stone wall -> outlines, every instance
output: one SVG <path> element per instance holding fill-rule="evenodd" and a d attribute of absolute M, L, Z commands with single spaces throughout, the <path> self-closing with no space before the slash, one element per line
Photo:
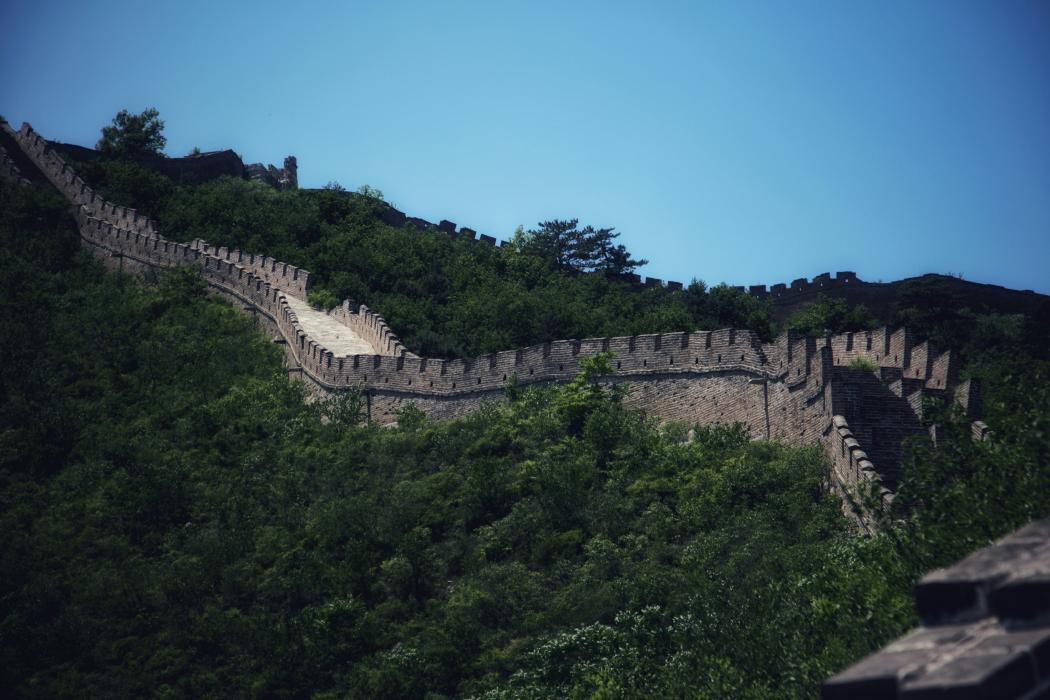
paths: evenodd
<path fill-rule="evenodd" d="M 893 493 L 886 485 L 882 474 L 880 474 L 852 431 L 846 418 L 836 414 L 825 428 L 822 443 L 832 469 L 830 486 L 844 498 L 844 512 L 854 520 L 862 530 L 870 534 L 875 531 L 875 523 L 869 506 L 873 503 L 887 505 L 892 501 Z"/>
<path fill-rule="evenodd" d="M 804 277 L 792 281 L 790 285 L 782 283 L 769 286 L 764 285 L 738 286 L 734 288 L 762 298 L 770 298 L 777 300 L 790 296 L 808 293 L 822 292 L 849 285 L 856 286 L 864 283 L 857 276 L 855 272 L 849 271 L 840 271 L 833 277 L 827 272 L 819 274 L 810 281 Z"/>
<path fill-rule="evenodd" d="M 245 166 L 235 151 L 227 150 L 199 153 L 183 157 L 168 157 L 157 154 L 143 154 L 126 157 L 146 168 L 157 172 L 180 184 L 199 184 L 224 176 L 242 178 L 246 176 Z M 97 150 L 77 145 L 49 141 L 48 145 L 61 156 L 78 162 L 95 163 L 107 160 L 112 157 Z"/>
<path fill-rule="evenodd" d="M 282 169 L 271 165 L 265 166 L 261 163 L 247 164 L 244 169 L 245 175 L 248 179 L 263 182 L 281 191 L 298 189 L 297 168 L 297 159 L 293 156 L 286 156 Z"/>
<path fill-rule="evenodd" d="M 417 357 L 406 349 L 394 332 L 380 315 L 363 304 L 355 305 L 349 300 L 344 300 L 342 304 L 331 311 L 330 315 L 338 320 L 372 345 L 380 355 Z"/>
<path fill-rule="evenodd" d="M 84 208 L 90 215 L 111 223 L 122 228 L 149 236 L 157 236 L 155 222 L 139 214 L 133 209 L 114 205 L 92 190 L 48 143 L 27 124 L 23 124 L 22 129 L 14 133 L 6 123 L 0 126 L 14 138 L 22 150 L 48 179 L 72 204 Z"/>
<path fill-rule="evenodd" d="M 614 373 L 605 381 L 629 384 L 627 403 L 661 419 L 708 425 L 742 423 L 754 438 L 779 439 L 791 444 L 823 443 L 836 468 L 837 487 L 843 490 L 894 484 L 901 437 L 920 430 L 922 396 L 941 395 L 954 382 L 955 364 L 950 352 L 939 353 L 927 343 L 916 344 L 909 330 L 887 328 L 815 339 L 788 332 L 767 345 L 751 332 L 730 329 L 555 341 L 463 360 L 425 358 L 411 355 L 379 315 L 364 306 L 346 301 L 330 315 L 370 342 L 380 355 L 337 355 L 308 335 L 285 298 L 307 298 L 310 273 L 267 257 L 212 246 L 197 239 L 187 246 L 161 237 L 153 223 L 135 211 L 112 205 L 95 194 L 27 124 L 15 136 L 22 149 L 75 207 L 83 242 L 111 265 L 131 272 L 184 265 L 196 266 L 213 289 L 265 318 L 285 344 L 291 367 L 321 395 L 357 388 L 365 394 L 370 419 L 383 425 L 395 422 L 398 409 L 411 402 L 436 420 L 466 415 L 488 401 L 503 400 L 505 386 L 514 377 L 519 384 L 566 382 L 578 374 L 581 359 L 603 352 L 613 353 Z M 878 370 L 852 369 L 849 364 L 862 357 Z M 961 391 L 974 404 L 972 387 Z"/>
<path fill-rule="evenodd" d="M 249 253 L 223 247 L 215 247 L 200 239 L 195 239 L 188 245 L 193 249 L 227 262 L 233 263 L 252 271 L 255 275 L 279 289 L 299 299 L 306 301 L 310 287 L 309 272 L 290 264 L 281 262 L 271 257 Z"/>

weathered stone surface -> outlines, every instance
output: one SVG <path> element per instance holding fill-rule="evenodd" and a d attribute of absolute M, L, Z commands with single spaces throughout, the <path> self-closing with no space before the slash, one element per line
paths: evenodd
<path fill-rule="evenodd" d="M 265 166 L 260 163 L 248 164 L 244 166 L 246 177 L 251 180 L 261 181 L 280 191 L 298 189 L 297 170 L 297 159 L 293 156 L 289 156 L 284 159 L 284 167 L 279 169 L 272 165 Z"/>
<path fill-rule="evenodd" d="M 932 572 L 923 578 L 916 589 L 916 598 L 920 614 L 926 624 L 949 620 L 978 619 L 994 612 L 1010 618 L 1034 618 L 1050 611 L 1050 539 L 1041 539 L 1028 533 L 1042 533 L 1038 525 L 1025 532 L 1003 538 L 994 546 L 979 550 L 952 567 Z"/>
<path fill-rule="evenodd" d="M 992 591 L 989 598 L 991 611 L 1004 620 L 1050 620 L 1050 572 L 1022 572 L 1013 573 Z"/>
<path fill-rule="evenodd" d="M 940 666 L 928 670 L 914 680 L 906 680 L 898 697 L 908 700 L 939 700 L 945 698 L 1015 698 L 1037 687 L 1034 672 L 1024 652 L 1008 654 L 985 654 L 967 653 L 952 659 Z"/>
<path fill-rule="evenodd" d="M 960 561 L 956 565 L 930 573 L 920 584 L 916 594 L 924 597 L 925 625 L 829 679 L 823 686 L 823 698 L 893 698 L 953 700 L 957 698 L 1050 698 L 1050 619 L 1047 615 L 1046 571 L 1050 564 L 1050 519 L 1033 523 Z M 945 621 L 969 618 L 967 623 Z"/>

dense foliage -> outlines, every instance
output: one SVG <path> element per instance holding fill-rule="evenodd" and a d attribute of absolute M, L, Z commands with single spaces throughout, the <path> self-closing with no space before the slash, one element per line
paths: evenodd
<path fill-rule="evenodd" d="M 568 221 L 556 220 L 542 222 L 538 228 L 527 232 L 516 231 L 514 242 L 519 251 L 545 259 L 563 270 L 574 272 L 595 271 L 613 275 L 621 275 L 632 272 L 638 267 L 646 264 L 647 260 L 634 260 L 622 244 L 614 243 L 619 236 L 612 228 L 596 229 L 592 226 L 579 227 L 577 218 Z"/>
<path fill-rule="evenodd" d="M 808 335 L 817 336 L 857 331 L 874 328 L 879 325 L 878 321 L 864 304 L 851 305 L 843 298 L 830 298 L 820 295 L 816 301 L 803 307 L 788 318 L 787 327 Z"/>
<path fill-rule="evenodd" d="M 137 115 L 122 109 L 114 118 L 111 125 L 103 127 L 100 139 L 96 145 L 97 149 L 105 154 L 118 157 L 129 157 L 147 155 L 161 155 L 167 140 L 163 135 L 164 121 L 159 118 L 159 111 L 155 108 L 149 108 Z"/>
<path fill-rule="evenodd" d="M 616 240 L 613 230 L 577 226 L 575 221 L 544 222 L 537 229 L 514 236 L 513 245 L 498 248 L 451 238 L 437 229 L 424 231 L 387 225 L 380 217 L 388 205 L 372 194 L 350 193 L 335 185 L 322 189 L 279 192 L 260 183 L 225 178 L 195 186 L 178 186 L 163 176 L 125 160 L 96 164 L 77 164 L 77 168 L 114 202 L 138 208 L 157 218 L 165 235 L 187 241 L 199 237 L 213 244 L 266 254 L 312 271 L 316 303 L 334 304 L 346 298 L 362 301 L 380 311 L 410 349 L 425 356 L 468 357 L 553 340 L 730 327 L 755 329 L 768 340 L 774 332 L 771 304 L 723 285 L 709 290 L 703 283 L 695 283 L 685 290 L 638 287 L 620 275 L 639 263 Z"/>
<path fill-rule="evenodd" d="M 0 529 L 0 686 L 21 697 L 570 697 L 813 697 L 822 679 L 914 623 L 909 585 L 925 570 L 950 561 L 1034 516 L 1050 515 L 1049 364 L 1030 355 L 980 356 L 971 369 L 985 378 L 986 411 L 996 439 L 982 444 L 963 438 L 967 423 L 947 413 L 938 448 L 917 442 L 907 459 L 905 484 L 878 537 L 856 538 L 826 489 L 820 452 L 748 440 L 738 428 L 657 427 L 593 380 L 606 360 L 600 356 L 569 386 L 508 391 L 510 401 L 463 420 L 434 424 L 406 408 L 395 430 L 361 424 L 359 397 L 308 404 L 300 387 L 283 377 L 274 348 L 228 305 L 205 296 L 197 278 L 181 272 L 142 284 L 103 271 L 79 249 L 63 202 L 38 191 L 0 185 L 0 352 Z M 449 260 L 501 253 L 460 251 L 448 240 L 416 235 L 419 245 L 451 251 Z M 208 191 L 216 197 L 238 188 L 262 202 L 283 196 L 227 181 Z M 308 212 L 323 201 L 323 193 L 287 199 Z M 375 241 L 397 233 L 376 228 Z"/>

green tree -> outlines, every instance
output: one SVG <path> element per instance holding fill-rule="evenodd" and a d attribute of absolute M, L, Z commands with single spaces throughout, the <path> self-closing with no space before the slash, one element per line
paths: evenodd
<path fill-rule="evenodd" d="M 562 270 L 581 272 L 588 271 L 602 271 L 619 275 L 631 272 L 639 266 L 646 264 L 647 260 L 634 260 L 623 245 L 613 242 L 621 235 L 614 232 L 614 228 L 597 229 L 590 225 L 579 229 L 578 219 L 542 221 L 537 228 L 522 235 L 516 231 L 515 240 L 523 251 L 540 256 Z"/>
<path fill-rule="evenodd" d="M 361 195 L 381 202 L 385 201 L 383 192 L 379 189 L 368 184 L 364 184 L 357 188 L 357 193 Z M 334 182 L 335 187 L 332 187 L 333 183 L 329 183 L 326 189 L 332 189 L 336 191 L 342 191 L 341 186 Z"/>
<path fill-rule="evenodd" d="M 709 330 L 724 328 L 749 329 L 755 331 L 764 341 L 769 342 L 775 334 L 776 329 L 774 321 L 771 301 L 750 294 L 722 283 L 709 289 L 703 281 L 694 279 L 685 291 L 685 302 L 698 328 Z"/>
<path fill-rule="evenodd" d="M 648 263 L 645 259 L 633 259 L 623 244 L 618 244 L 613 241 L 619 237 L 620 233 L 614 233 L 614 228 L 593 229 L 589 225 L 585 231 L 585 236 L 589 241 L 589 246 L 593 252 L 593 265 L 595 269 L 614 275 L 624 275 L 632 272 L 637 268 Z"/>
<path fill-rule="evenodd" d="M 787 326 L 810 336 L 819 336 L 828 332 L 838 333 L 865 330 L 877 326 L 877 320 L 864 304 L 850 306 L 846 300 L 841 298 L 828 298 L 820 295 L 817 301 L 798 310 L 788 319 Z"/>
<path fill-rule="evenodd" d="M 98 150 L 109 155 L 124 157 L 143 155 L 163 155 L 162 151 L 166 144 L 166 139 L 162 134 L 165 124 L 159 117 L 159 111 L 152 107 L 139 114 L 132 114 L 125 109 L 120 111 L 114 118 L 111 125 L 102 128 L 102 136 L 96 146 Z"/>

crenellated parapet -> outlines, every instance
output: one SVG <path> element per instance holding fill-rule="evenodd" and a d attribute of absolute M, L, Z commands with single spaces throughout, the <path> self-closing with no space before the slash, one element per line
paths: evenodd
<path fill-rule="evenodd" d="M 823 700 L 898 700 L 904 698 L 1031 700 L 1050 697 L 1050 519 L 1030 523 L 951 566 L 928 573 L 915 585 L 915 607 L 922 625 L 827 680 L 821 690 Z"/>
<path fill-rule="evenodd" d="M 522 384 L 568 381 L 580 372 L 580 360 L 602 352 L 613 352 L 616 375 L 621 376 L 658 376 L 672 374 L 744 373 L 755 376 L 775 377 L 780 371 L 769 363 L 766 352 L 776 352 L 775 346 L 762 346 L 750 331 L 727 330 L 552 341 L 524 348 L 492 353 L 468 360 L 424 358 L 405 353 L 387 355 L 339 357 L 323 349 L 316 354 L 310 353 L 304 365 L 320 384 L 336 388 L 348 386 L 403 391 L 421 395 L 455 396 L 478 391 L 502 391 L 512 375 Z"/>
<path fill-rule="evenodd" d="M 835 415 L 826 427 L 822 442 L 832 468 L 832 487 L 844 496 L 847 513 L 868 534 L 874 531 L 874 514 L 870 508 L 872 499 L 880 506 L 889 505 L 893 497 L 892 491 L 888 488 L 844 416 Z"/>
<path fill-rule="evenodd" d="M 152 236 L 157 235 L 155 222 L 140 214 L 133 209 L 116 205 L 107 201 L 86 184 L 75 171 L 28 123 L 24 123 L 18 132 L 10 131 L 10 135 L 17 141 L 22 149 L 48 179 L 70 202 L 84 207 L 95 217 L 109 222 L 116 226 Z M 5 130 L 10 128 L 4 123 Z"/>
<path fill-rule="evenodd" d="M 811 280 L 804 278 L 795 279 L 789 284 L 781 283 L 768 286 L 764 285 L 738 286 L 733 288 L 758 297 L 776 300 L 804 294 L 850 286 L 854 287 L 867 284 L 859 279 L 854 271 L 839 271 L 833 277 L 827 272 L 819 274 Z"/>
<path fill-rule="evenodd" d="M 215 247 L 200 239 L 194 239 L 189 245 L 194 249 L 222 260 L 239 265 L 254 272 L 257 276 L 283 291 L 305 301 L 307 300 L 310 287 L 310 276 L 308 271 L 293 265 L 281 262 L 268 256 L 258 255 L 224 247 Z"/>
<path fill-rule="evenodd" d="M 817 341 L 830 346 L 835 365 L 847 365 L 862 360 L 880 368 L 898 370 L 902 378 L 921 380 L 926 388 L 944 390 L 957 381 L 958 364 L 950 351 L 940 352 L 928 342 L 916 343 L 914 333 L 909 329 L 884 327 L 878 329 L 832 335 Z"/>
<path fill-rule="evenodd" d="M 330 315 L 338 319 L 349 328 L 372 345 L 382 355 L 415 357 L 401 342 L 399 338 L 389 326 L 383 317 L 363 304 L 356 305 L 349 300 L 344 300 L 342 304 L 331 311 Z"/>
<path fill-rule="evenodd" d="M 325 352 L 323 347 L 311 340 L 287 302 L 286 292 L 246 267 L 185 244 L 169 241 L 159 236 L 151 236 L 115 226 L 109 222 L 93 217 L 86 207 L 81 207 L 75 212 L 82 238 L 97 253 L 105 257 L 116 257 L 139 268 L 172 268 L 182 266 L 195 266 L 210 286 L 262 313 L 271 320 L 285 339 L 298 341 L 292 347 L 293 355 L 298 359 L 301 354 L 319 356 Z"/>

